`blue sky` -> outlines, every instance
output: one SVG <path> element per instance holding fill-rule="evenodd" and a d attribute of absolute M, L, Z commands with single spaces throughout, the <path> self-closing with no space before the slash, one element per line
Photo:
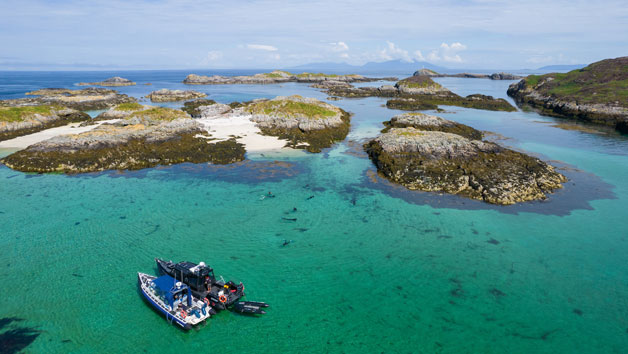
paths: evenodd
<path fill-rule="evenodd" d="M 84 69 L 88 68 L 139 69 L 232 68 L 279 68 L 314 62 L 346 62 L 354 64 L 395 59 L 410 61 L 423 60 L 442 66 L 454 68 L 489 68 L 502 69 L 533 68 L 553 64 L 589 63 L 605 58 L 628 55 L 628 1 L 550 1 L 497 1 L 485 0 L 467 1 L 445 0 L 440 1 L 376 0 L 349 1 L 335 0 L 284 0 L 176 1 L 167 0 L 139 1 L 65 1 L 1 0 L 0 5 L 0 69 Z"/>

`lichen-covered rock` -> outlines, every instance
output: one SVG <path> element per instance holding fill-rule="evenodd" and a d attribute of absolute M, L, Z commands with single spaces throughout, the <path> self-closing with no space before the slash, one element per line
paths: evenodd
<path fill-rule="evenodd" d="M 7 105 L 53 105 L 55 104 L 83 111 L 92 110 L 105 109 L 123 103 L 129 103 L 136 102 L 136 99 L 120 93 L 114 90 L 102 88 L 88 88 L 76 90 L 55 88 L 37 90 L 25 94 L 40 97 L 7 100 L 3 103 Z"/>
<path fill-rule="evenodd" d="M 0 141 L 14 138 L 20 136 L 30 134 L 47 129 L 76 122 L 86 121 L 90 120 L 90 116 L 82 112 L 64 107 L 55 105 L 16 106 L 4 106 L 0 105 Z"/>
<path fill-rule="evenodd" d="M 393 128 L 402 128 L 411 127 L 426 131 L 438 131 L 456 134 L 472 140 L 480 140 L 483 136 L 482 132 L 463 124 L 447 120 L 437 116 L 420 113 L 405 113 L 403 114 L 392 117 L 391 120 L 383 123 L 386 127 L 382 132 L 386 132 Z"/>
<path fill-rule="evenodd" d="M 400 81 L 395 85 L 399 91 L 400 94 L 412 95 L 417 94 L 423 94 L 434 95 L 447 94 L 451 92 L 432 80 L 427 76 L 417 75 L 419 76 L 413 76 Z"/>
<path fill-rule="evenodd" d="M 330 147 L 333 143 L 344 139 L 349 132 L 350 122 L 350 114 L 337 107 L 312 98 L 305 98 L 296 95 L 287 97 L 280 96 L 270 100 L 258 100 L 247 104 L 242 107 L 234 109 L 232 114 L 239 114 L 243 112 L 251 114 L 251 120 L 255 122 L 263 133 L 288 140 L 293 147 L 306 149 L 311 152 L 319 152 L 324 148 Z"/>
<path fill-rule="evenodd" d="M 476 140 L 471 140 L 459 135 L 437 131 L 427 131 L 408 127 L 406 128 L 393 128 L 365 145 L 365 149 L 381 174 L 393 182 L 401 184 L 412 190 L 437 191 L 459 195 L 495 204 L 507 205 L 532 200 L 545 199 L 547 193 L 562 187 L 561 183 L 566 181 L 564 176 L 554 171 L 553 167 L 538 159 L 500 146 L 493 143 Z"/>
<path fill-rule="evenodd" d="M 262 73 L 249 76 L 232 76 L 234 77 L 216 75 L 212 76 L 202 76 L 194 74 L 190 74 L 184 79 L 183 83 L 188 84 L 206 85 L 227 84 L 272 84 L 290 82 L 313 83 L 322 83 L 326 81 L 343 82 L 365 82 L 391 79 L 396 81 L 396 78 L 372 78 L 359 75 L 343 75 L 316 73 L 307 73 L 295 74 L 280 70 L 276 70 L 269 73 Z"/>
<path fill-rule="evenodd" d="M 507 92 L 519 105 L 530 106 L 540 110 L 540 114 L 583 120 L 593 123 L 611 126 L 621 132 L 627 132 L 628 120 L 628 56 L 619 58 L 603 60 L 592 64 L 584 68 L 571 71 L 567 73 L 552 73 L 538 76 L 531 75 L 517 83 L 511 84 Z"/>
<path fill-rule="evenodd" d="M 134 102 L 132 103 L 125 103 L 114 106 L 110 108 L 106 111 L 101 113 L 96 117 L 94 119 L 95 121 L 117 119 L 122 119 L 126 118 L 134 113 L 138 111 L 150 109 L 154 107 L 148 105 L 144 105 Z"/>
<path fill-rule="evenodd" d="M 510 73 L 501 72 L 499 73 L 494 73 L 488 76 L 492 80 L 518 80 L 522 79 L 522 76 L 515 75 Z"/>
<path fill-rule="evenodd" d="M 109 86 L 113 87 L 118 86 L 132 86 L 137 84 L 128 79 L 120 77 L 112 77 L 100 82 L 84 82 L 78 83 L 78 86 Z"/>
<path fill-rule="evenodd" d="M 426 69 L 424 68 L 419 70 L 418 70 L 413 73 L 413 76 L 420 76 L 437 77 L 441 77 L 442 75 L 435 71 L 430 69 Z"/>
<path fill-rule="evenodd" d="M 242 145 L 232 140 L 217 142 L 212 142 L 203 126 L 183 111 L 159 107 L 134 111 L 122 120 L 112 124 L 103 124 L 90 131 L 77 134 L 58 136 L 30 146 L 6 157 L 2 161 L 7 167 L 26 172 L 54 172 L 77 173 L 115 169 L 138 169 L 162 165 L 191 162 L 233 163 L 244 159 L 245 150 Z"/>
<path fill-rule="evenodd" d="M 347 97 L 351 98 L 366 97 L 386 97 L 390 98 L 386 104 L 387 108 L 406 110 L 428 110 L 437 109 L 439 105 L 448 105 L 479 109 L 505 111 L 516 111 L 516 108 L 505 100 L 500 98 L 496 99 L 491 96 L 480 95 L 478 94 L 462 97 L 450 91 L 432 80 L 429 76 L 423 75 L 417 75 L 402 80 L 396 83 L 395 87 L 388 85 L 384 85 L 380 87 L 355 87 L 351 85 L 345 86 L 332 86 L 325 91 L 331 96 Z"/>
<path fill-rule="evenodd" d="M 261 131 L 265 135 L 275 136 L 288 141 L 288 145 L 294 148 L 301 148 L 311 152 L 319 152 L 324 148 L 328 148 L 336 142 L 344 139 L 349 132 L 350 122 L 350 115 L 340 108 L 318 100 L 295 95 L 287 97 L 280 96 L 270 100 L 266 99 L 260 99 L 243 103 L 235 102 L 228 105 L 212 102 L 193 101 L 187 111 L 199 118 L 210 121 L 216 119 L 227 118 L 246 119 L 254 123 Z"/>
<path fill-rule="evenodd" d="M 191 90 L 178 90 L 160 89 L 162 90 L 153 91 L 145 97 L 149 98 L 153 102 L 171 102 L 189 100 L 208 96 L 204 93 Z"/>

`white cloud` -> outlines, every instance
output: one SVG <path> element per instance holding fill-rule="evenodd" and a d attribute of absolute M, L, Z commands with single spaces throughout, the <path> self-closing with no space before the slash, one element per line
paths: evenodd
<path fill-rule="evenodd" d="M 344 59 L 348 59 L 349 58 L 349 54 L 347 53 L 343 53 L 339 56 Z"/>
<path fill-rule="evenodd" d="M 430 61 L 437 62 L 441 62 L 459 63 L 464 62 L 462 58 L 458 53 L 459 51 L 463 51 L 468 47 L 460 42 L 455 42 L 450 45 L 446 43 L 442 43 L 439 48 L 431 51 L 427 58 Z"/>
<path fill-rule="evenodd" d="M 379 59 L 384 60 L 389 60 L 400 59 L 407 62 L 413 62 L 413 60 L 410 56 L 407 50 L 400 48 L 393 42 L 387 41 L 387 48 L 383 49 L 378 52 Z"/>
<path fill-rule="evenodd" d="M 249 49 L 254 50 L 271 51 L 277 51 L 278 49 L 279 48 L 270 45 L 258 44 L 248 44 L 245 46 Z"/>
<path fill-rule="evenodd" d="M 202 65 L 206 65 L 218 61 L 223 58 L 223 53 L 220 51 L 209 51 L 206 56 L 202 58 L 201 63 Z"/>
<path fill-rule="evenodd" d="M 222 58 L 223 57 L 223 53 L 220 51 L 209 51 L 207 54 L 206 59 L 209 61 L 214 61 Z"/>
<path fill-rule="evenodd" d="M 416 50 L 414 53 L 414 59 L 417 61 L 425 61 L 425 57 L 423 56 L 421 51 L 420 50 Z"/>
<path fill-rule="evenodd" d="M 344 42 L 342 41 L 338 41 L 340 42 L 334 42 L 330 43 L 332 46 L 332 50 L 336 52 L 339 52 L 348 51 L 349 49 L 348 45 Z"/>

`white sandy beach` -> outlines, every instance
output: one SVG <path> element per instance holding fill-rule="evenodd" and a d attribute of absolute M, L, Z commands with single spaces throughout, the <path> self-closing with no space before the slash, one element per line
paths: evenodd
<path fill-rule="evenodd" d="M 260 130 L 253 121 L 250 120 L 250 116 L 228 116 L 213 117 L 198 119 L 199 123 L 203 124 L 212 137 L 216 139 L 215 142 L 226 140 L 235 136 L 238 142 L 244 144 L 247 152 L 258 152 L 275 151 L 284 149 L 289 150 L 295 150 L 290 148 L 285 147 L 287 141 L 275 137 L 262 135 Z"/>
<path fill-rule="evenodd" d="M 83 127 L 79 127 L 80 123 L 71 123 L 67 125 L 48 129 L 35 133 L 18 137 L 10 140 L 0 141 L 0 148 L 15 149 L 24 149 L 31 145 L 51 138 L 59 135 L 76 134 L 91 130 L 104 123 L 112 123 L 117 121 L 120 119 L 113 119 L 111 120 L 100 121 L 92 125 Z"/>
<path fill-rule="evenodd" d="M 294 149 L 285 147 L 287 141 L 275 137 L 262 135 L 260 130 L 250 118 L 250 116 L 222 117 L 197 119 L 215 140 L 210 141 L 213 143 L 226 140 L 235 137 L 238 142 L 244 144 L 246 151 L 253 154 L 267 152 L 286 152 L 297 151 Z M 70 134 L 76 134 L 88 131 L 106 122 L 111 123 L 118 121 L 120 119 L 113 119 L 111 120 L 101 121 L 95 124 L 83 127 L 79 127 L 79 123 L 72 123 L 68 125 L 49 129 L 35 133 L 0 142 L 0 148 L 11 149 L 24 149 L 31 145 L 51 138 L 56 136 Z"/>

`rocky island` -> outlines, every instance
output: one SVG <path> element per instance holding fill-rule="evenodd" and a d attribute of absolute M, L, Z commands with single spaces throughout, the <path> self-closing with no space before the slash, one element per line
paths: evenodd
<path fill-rule="evenodd" d="M 0 102 L 0 105 L 17 107 L 21 106 L 38 105 L 58 105 L 83 111 L 92 110 L 105 109 L 123 103 L 136 102 L 135 98 L 119 93 L 114 90 L 102 88 L 88 88 L 75 90 L 60 88 L 48 88 L 25 93 L 29 96 L 38 96 L 26 98 L 4 100 Z"/>
<path fill-rule="evenodd" d="M 81 82 L 76 85 L 81 86 L 108 86 L 112 87 L 121 86 L 133 86 L 137 84 L 125 78 L 117 77 L 112 77 L 100 82 Z"/>
<path fill-rule="evenodd" d="M 539 110 L 541 114 L 581 120 L 613 127 L 622 133 L 628 133 L 628 56 L 619 58 L 603 60 L 592 64 L 584 68 L 571 71 L 567 73 L 552 73 L 538 76 L 531 75 L 517 83 L 511 85 L 508 90 L 508 95 L 514 98 L 518 104 L 532 107 Z"/>
<path fill-rule="evenodd" d="M 248 148 L 252 150 L 280 149 L 285 146 L 305 149 L 312 152 L 318 152 L 345 138 L 349 130 L 350 115 L 339 108 L 314 99 L 295 96 L 257 100 L 243 103 L 235 102 L 229 105 L 217 103 L 211 100 L 201 99 L 186 103 L 186 111 L 194 112 L 194 117 L 182 110 L 144 105 L 134 102 L 119 104 L 100 114 L 94 121 L 107 121 L 97 126 L 91 120 L 84 129 L 92 129 L 76 134 L 60 135 L 36 143 L 1 160 L 7 167 L 26 172 L 51 172 L 78 173 L 116 169 L 136 169 L 187 162 L 224 164 L 242 161 Z M 57 115 L 79 115 L 73 119 L 90 119 L 86 114 L 77 111 L 59 109 L 51 112 Z"/>
<path fill-rule="evenodd" d="M 502 72 L 490 74 L 459 73 L 455 74 L 445 74 L 439 73 L 433 70 L 427 69 L 420 69 L 414 73 L 414 76 L 421 76 L 438 77 L 446 77 L 469 78 L 487 79 L 496 80 L 518 80 L 524 77 L 508 73 Z"/>
<path fill-rule="evenodd" d="M 231 163 L 244 160 L 244 147 L 233 139 L 213 143 L 204 126 L 182 111 L 168 108 L 143 106 L 137 110 L 128 109 L 129 114 L 125 118 L 110 124 L 103 124 L 89 131 L 78 134 L 57 136 L 30 146 L 25 149 L 12 154 L 3 159 L 2 163 L 13 169 L 26 172 L 51 172 L 78 173 L 116 169 L 136 169 L 187 162 L 199 163 L 206 162 L 221 164 Z"/>
<path fill-rule="evenodd" d="M 203 93 L 191 90 L 176 90 L 163 89 L 152 92 L 145 97 L 149 98 L 153 102 L 170 102 L 190 100 L 200 98 L 208 96 Z"/>
<path fill-rule="evenodd" d="M 316 73 L 308 73 L 294 74 L 286 71 L 276 70 L 269 73 L 261 73 L 250 76 L 232 76 L 234 77 L 216 75 L 212 76 L 202 76 L 194 74 L 190 74 L 184 79 L 183 83 L 193 85 L 206 85 L 229 84 L 273 84 L 290 82 L 311 83 L 317 83 L 325 81 L 350 82 L 366 82 L 384 80 L 396 81 L 396 78 L 372 78 L 359 75 L 343 75 Z"/>
<path fill-rule="evenodd" d="M 91 117 L 87 114 L 73 109 L 55 105 L 12 106 L 3 106 L 0 102 L 0 141 L 11 139 L 20 136 L 30 134 L 47 129 L 76 122 L 88 121 Z"/>
<path fill-rule="evenodd" d="M 417 113 L 398 116 L 385 123 L 386 127 L 380 135 L 365 145 L 367 153 L 376 166 L 379 173 L 391 181 L 402 185 L 412 190 L 435 191 L 458 195 L 494 204 L 507 205 L 534 200 L 545 199 L 548 193 L 562 187 L 562 183 L 566 182 L 566 178 L 547 163 L 525 154 L 502 147 L 494 143 L 481 140 L 481 133 L 470 127 L 438 117 Z"/>
<path fill-rule="evenodd" d="M 349 84 L 341 85 L 329 86 L 326 91 L 332 98 L 337 96 L 353 98 L 358 97 L 387 97 L 391 99 L 386 102 L 387 108 L 406 110 L 422 110 L 437 109 L 439 105 L 448 105 L 479 109 L 501 111 L 516 111 L 516 108 L 505 100 L 500 98 L 496 99 L 491 96 L 478 94 L 474 94 L 464 97 L 457 95 L 434 81 L 428 75 L 414 75 L 397 82 L 394 86 L 390 85 L 385 85 L 378 87 L 355 87 Z"/>
<path fill-rule="evenodd" d="M 193 116 L 207 121 L 209 125 L 217 119 L 232 119 L 237 120 L 246 119 L 253 123 L 263 135 L 273 136 L 285 141 L 285 145 L 294 148 L 301 148 L 311 152 L 319 152 L 324 148 L 330 147 L 333 143 L 343 140 L 349 132 L 350 122 L 350 115 L 340 108 L 312 98 L 306 98 L 296 95 L 286 97 L 280 96 L 270 100 L 261 99 L 243 103 L 235 102 L 228 105 L 217 103 L 211 100 L 200 100 L 187 102 L 183 109 Z"/>

